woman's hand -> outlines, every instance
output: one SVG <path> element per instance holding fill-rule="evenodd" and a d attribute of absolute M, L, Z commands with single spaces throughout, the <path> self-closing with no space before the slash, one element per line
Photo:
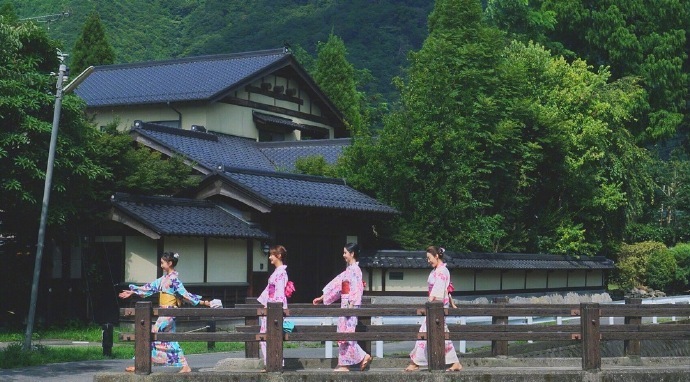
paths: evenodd
<path fill-rule="evenodd" d="M 313 300 L 313 305 L 317 305 L 323 301 L 323 296 L 319 296 L 321 297 L 318 297 L 314 299 Z"/>
<path fill-rule="evenodd" d="M 134 292 L 130 290 L 124 290 L 118 295 L 121 299 L 125 299 L 130 297 Z"/>

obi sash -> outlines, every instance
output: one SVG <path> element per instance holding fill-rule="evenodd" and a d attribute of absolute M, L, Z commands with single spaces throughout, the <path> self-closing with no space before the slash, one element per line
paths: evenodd
<path fill-rule="evenodd" d="M 159 302 L 159 306 L 162 307 L 179 307 L 181 302 L 175 295 L 167 293 L 162 292 L 160 293 Z"/>

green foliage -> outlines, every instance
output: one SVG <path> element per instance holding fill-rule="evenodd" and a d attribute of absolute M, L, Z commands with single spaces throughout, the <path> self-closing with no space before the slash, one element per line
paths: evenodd
<path fill-rule="evenodd" d="M 54 92 L 55 80 L 47 73 L 57 70 L 58 64 L 55 45 L 41 29 L 32 24 L 14 24 L 0 23 L 0 39 L 3 43 L 0 54 L 0 92 L 4 95 L 0 101 L 1 128 L 0 135 L 0 186 L 3 193 L 3 201 L 0 207 L 6 214 L 3 220 L 3 230 L 17 234 L 25 234 L 27 230 L 34 231 L 39 214 L 45 180 L 45 172 L 55 104 Z M 96 148 L 92 144 L 95 132 L 86 119 L 83 101 L 73 95 L 64 95 L 62 103 L 48 219 L 49 227 L 61 226 L 78 212 L 89 192 L 84 185 L 107 176 L 107 170 L 93 160 Z"/>
<path fill-rule="evenodd" d="M 295 169 L 298 173 L 318 176 L 333 177 L 337 177 L 337 171 L 336 167 L 327 163 L 324 157 L 320 155 L 312 156 L 298 158 L 295 163 Z"/>
<path fill-rule="evenodd" d="M 358 91 L 355 75 L 355 68 L 346 60 L 347 52 L 343 40 L 337 36 L 330 34 L 326 43 L 319 43 L 316 64 L 312 76 L 321 89 L 343 114 L 345 121 L 353 136 L 365 134 L 365 126 L 362 111 L 362 106 L 364 99 L 364 94 Z"/>
<path fill-rule="evenodd" d="M 85 69 L 90 66 L 113 64 L 115 61 L 115 53 L 108 41 L 99 14 L 94 10 L 86 21 L 81 34 L 75 43 L 71 56 L 71 70 L 76 74 L 80 73 Z"/>
<path fill-rule="evenodd" d="M 635 287 L 646 285 L 650 259 L 657 256 L 662 253 L 667 251 L 667 247 L 663 243 L 655 242 L 642 242 L 633 244 L 622 244 L 617 255 L 616 268 L 616 273 L 614 277 L 621 289 L 626 290 Z"/>
<path fill-rule="evenodd" d="M 681 243 L 669 249 L 669 251 L 674 257 L 676 265 L 676 272 L 673 284 L 673 291 L 680 293 L 687 294 L 690 289 L 690 243 Z"/>
<path fill-rule="evenodd" d="M 649 286 L 656 289 L 667 291 L 669 291 L 674 281 L 675 281 L 678 269 L 674 254 L 668 250 L 661 250 L 663 251 L 654 252 L 649 258 L 647 266 L 646 279 Z"/>

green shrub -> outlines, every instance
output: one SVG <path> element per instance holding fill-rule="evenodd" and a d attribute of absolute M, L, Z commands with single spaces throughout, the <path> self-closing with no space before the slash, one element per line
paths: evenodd
<path fill-rule="evenodd" d="M 649 257 L 646 276 L 647 281 L 647 285 L 653 288 L 668 292 L 674 281 L 675 282 L 677 265 L 673 253 L 666 249 L 664 250 L 655 252 Z"/>
<path fill-rule="evenodd" d="M 672 288 L 674 292 L 681 293 L 686 293 L 690 288 L 690 243 L 682 243 L 677 245 L 669 250 L 673 255 L 677 266 Z"/>
<path fill-rule="evenodd" d="M 659 242 L 647 241 L 645 242 L 630 244 L 622 244 L 617 257 L 616 268 L 614 279 L 623 290 L 628 290 L 631 288 L 641 286 L 646 284 L 646 280 L 649 260 L 654 254 L 668 250 L 666 246 Z"/>

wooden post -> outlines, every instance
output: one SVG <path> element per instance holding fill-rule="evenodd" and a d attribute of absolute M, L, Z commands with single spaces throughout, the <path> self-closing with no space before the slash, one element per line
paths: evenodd
<path fill-rule="evenodd" d="M 444 370 L 445 366 L 445 314 L 443 304 L 441 301 L 426 302 L 427 345 L 428 371 L 439 370 Z"/>
<path fill-rule="evenodd" d="M 365 332 L 367 331 L 366 327 L 371 325 L 371 316 L 362 316 L 358 318 L 358 324 L 356 328 L 356 332 Z M 366 353 L 371 354 L 371 341 L 357 341 L 360 346 Z M 369 307 L 371 304 L 371 296 L 362 296 L 362 307 Z"/>
<path fill-rule="evenodd" d="M 266 352 L 266 370 L 269 372 L 279 372 L 282 370 L 283 354 L 283 307 L 282 303 L 276 302 L 269 302 L 267 312 Z"/>
<path fill-rule="evenodd" d="M 492 356 L 508 356 L 508 341 L 502 340 L 493 340 L 491 346 L 492 352 Z M 497 325 L 508 325 L 508 316 L 492 316 L 492 324 Z M 507 304 L 510 300 L 506 297 L 498 297 L 493 299 L 493 304 Z"/>
<path fill-rule="evenodd" d="M 582 370 L 597 370 L 601 369 L 600 328 L 600 309 L 598 303 L 581 303 L 581 321 L 582 343 Z"/>
<path fill-rule="evenodd" d="M 214 333 L 216 332 L 216 323 L 215 319 L 207 322 L 207 332 Z M 215 349 L 215 341 L 208 341 L 207 344 L 207 350 L 211 350 Z"/>
<path fill-rule="evenodd" d="M 152 367 L 151 352 L 152 306 L 151 301 L 140 301 L 135 304 L 135 374 L 142 375 L 147 375 L 151 374 Z"/>
<path fill-rule="evenodd" d="M 636 340 L 624 340 L 624 356 L 629 357 L 641 357 L 641 352 L 640 339 Z M 642 321 L 642 316 L 625 316 L 624 319 L 624 325 L 640 325 Z M 642 302 L 642 298 L 625 298 L 625 305 L 630 305 L 636 307 L 641 307 Z"/>
<path fill-rule="evenodd" d="M 245 358 L 259 358 L 259 342 L 255 341 L 245 342 Z M 252 317 L 245 317 L 245 325 L 250 326 L 259 326 L 259 319 L 256 315 Z M 256 298 L 252 297 L 247 297 L 245 303 L 248 304 L 258 304 Z"/>

